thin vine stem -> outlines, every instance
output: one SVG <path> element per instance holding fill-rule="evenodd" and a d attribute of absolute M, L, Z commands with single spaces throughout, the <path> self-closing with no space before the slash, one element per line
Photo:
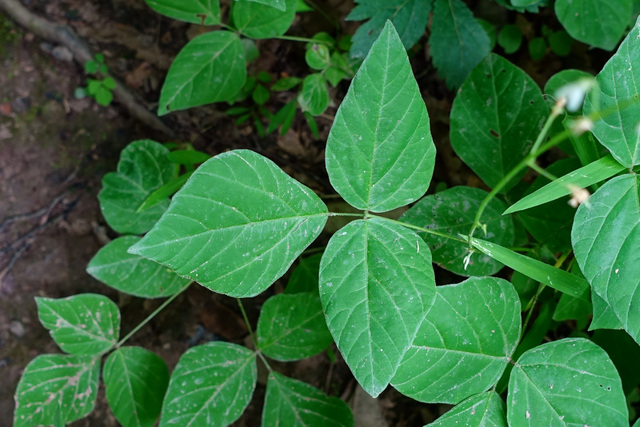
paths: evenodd
<path fill-rule="evenodd" d="M 434 230 L 418 226 L 400 221 L 391 219 L 386 217 L 372 216 L 375 217 L 381 218 L 387 221 L 395 223 L 404 227 L 416 230 L 430 234 L 440 237 L 446 238 L 452 240 L 462 243 L 467 243 L 467 241 L 463 238 L 450 235 L 446 233 L 439 232 Z"/>
<path fill-rule="evenodd" d="M 133 329 L 115 345 L 115 348 L 120 348 L 123 344 L 143 327 L 150 321 L 176 298 L 190 286 L 190 285 L 195 282 L 191 281 L 181 289 L 170 297 L 165 301 L 155 310 Z"/>
<path fill-rule="evenodd" d="M 312 43 L 318 44 L 322 44 L 330 46 L 331 42 L 323 40 L 313 39 L 304 37 L 290 36 L 283 35 L 274 37 L 271 38 L 276 39 L 294 41 Z"/>
<path fill-rule="evenodd" d="M 238 304 L 244 320 L 255 348 L 255 352 L 260 358 L 263 362 L 269 371 L 269 372 L 273 372 L 273 370 L 266 359 L 262 353 L 258 348 L 258 343 L 250 323 L 245 309 L 240 298 L 235 298 Z"/>

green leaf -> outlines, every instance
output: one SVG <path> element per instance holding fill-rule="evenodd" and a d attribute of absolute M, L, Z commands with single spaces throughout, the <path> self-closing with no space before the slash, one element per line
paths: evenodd
<path fill-rule="evenodd" d="M 323 75 L 319 73 L 309 74 L 304 80 L 301 91 L 297 99 L 301 109 L 315 116 L 322 114 L 325 111 L 329 104 L 330 100 L 327 81 Z"/>
<path fill-rule="evenodd" d="M 611 307 L 614 313 L 620 320 L 624 328 L 636 341 L 640 343 L 640 311 L 634 309 L 640 305 L 640 265 L 638 261 L 638 248 L 640 244 L 640 197 L 639 180 L 637 176 L 627 174 L 610 180 L 601 187 L 590 198 L 588 204 L 581 205 L 576 214 L 572 231 L 573 249 L 580 268 L 595 292 L 603 298 Z"/>
<path fill-rule="evenodd" d="M 589 331 L 600 329 L 613 329 L 615 330 L 624 328 L 620 320 L 613 311 L 612 307 L 592 289 L 591 292 L 591 296 L 593 307 L 593 316 L 592 321 L 589 327 Z"/>
<path fill-rule="evenodd" d="M 170 162 L 182 165 L 190 165 L 202 163 L 206 161 L 212 157 L 208 154 L 197 150 L 190 149 L 185 150 L 179 150 L 173 151 L 167 154 L 167 157 Z"/>
<path fill-rule="evenodd" d="M 161 203 L 154 207 L 143 212 L 135 212 L 138 208 L 152 192 L 171 180 L 177 172 L 177 166 L 169 162 L 166 156 L 169 152 L 165 147 L 151 140 L 140 140 L 131 143 L 121 151 L 117 172 L 107 173 L 102 180 L 102 189 L 98 196 L 102 213 L 110 227 L 121 234 L 141 234 L 147 232 L 157 221 L 167 208 L 168 200 Z"/>
<path fill-rule="evenodd" d="M 540 37 L 535 37 L 529 41 L 528 48 L 531 59 L 535 61 L 538 61 L 543 58 L 546 54 L 547 46 L 544 38 Z"/>
<path fill-rule="evenodd" d="M 44 327 L 49 329 L 52 337 L 62 350 L 70 354 L 83 355 L 100 355 L 110 350 L 115 344 L 118 338 L 120 330 L 120 313 L 118 307 L 107 297 L 95 294 L 79 294 L 71 297 L 59 299 L 36 297 L 39 318 Z"/>
<path fill-rule="evenodd" d="M 254 102 L 258 105 L 263 105 L 268 101 L 270 94 L 270 92 L 263 85 L 259 84 L 257 84 L 252 93 L 252 98 Z"/>
<path fill-rule="evenodd" d="M 455 187 L 422 198 L 399 219 L 403 222 L 454 236 L 467 233 L 473 224 L 476 212 L 488 193 L 480 189 L 468 187 Z M 423 238 L 430 247 L 434 262 L 446 269 L 462 276 L 481 276 L 495 274 L 504 266 L 485 254 L 474 252 L 468 260 L 468 265 L 465 265 L 465 258 L 469 253 L 469 247 L 468 243 L 453 240 L 425 232 L 417 232 L 419 236 Z M 511 218 L 501 215 L 505 208 L 505 204 L 494 198 L 488 204 L 480 221 L 486 225 L 487 233 L 486 238 L 490 241 L 507 246 L 512 246 L 514 242 L 514 227 Z"/>
<path fill-rule="evenodd" d="M 287 6 L 285 2 L 285 0 L 234 0 L 239 2 L 242 1 L 251 1 L 272 7 L 279 10 L 284 12 L 286 10 Z"/>
<path fill-rule="evenodd" d="M 507 418 L 510 426 L 566 426 L 570 425 L 591 426 L 628 426 L 628 413 L 619 375 L 606 352 L 588 340 L 579 338 L 556 341 L 541 345 L 526 352 L 517 360 L 510 377 L 507 405 Z"/>
<path fill-rule="evenodd" d="M 242 38 L 241 41 L 244 51 L 245 56 L 245 60 L 248 64 L 252 62 L 259 58 L 260 54 L 256 44 L 252 39 Z"/>
<path fill-rule="evenodd" d="M 189 349 L 180 358 L 171 377 L 168 390 L 163 403 L 160 426 L 179 425 L 188 426 L 209 426 L 213 427 L 229 425 L 239 418 L 251 399 L 257 380 L 257 370 L 254 352 L 242 346 L 223 342 L 212 342 Z"/>
<path fill-rule="evenodd" d="M 286 377 L 276 372 L 270 372 L 268 379 L 262 421 L 262 427 L 290 425 L 301 426 L 316 426 L 349 427 L 354 425 L 353 415 L 348 405 L 339 398 L 328 396 L 320 390 L 304 382 Z"/>
<path fill-rule="evenodd" d="M 272 120 L 271 120 L 267 129 L 267 133 L 270 133 L 277 129 L 280 125 L 281 127 L 280 135 L 284 135 L 290 128 L 292 124 L 296 114 L 297 108 L 297 103 L 294 99 L 283 106 L 274 116 Z"/>
<path fill-rule="evenodd" d="M 555 5 L 555 12 L 560 22 L 570 35 L 575 39 L 589 45 L 607 50 L 613 50 L 625 32 L 631 16 L 632 0 L 618 0 L 614 2 L 604 2 L 600 0 L 556 0 Z"/>
<path fill-rule="evenodd" d="M 302 259 L 296 268 L 292 272 L 284 292 L 287 294 L 292 294 L 304 292 L 318 293 L 319 271 L 322 254 L 317 254 Z"/>
<path fill-rule="evenodd" d="M 98 63 L 95 61 L 90 60 L 90 61 L 85 62 L 84 69 L 85 67 L 85 72 L 88 74 L 93 74 L 97 72 L 98 70 Z"/>
<path fill-rule="evenodd" d="M 220 4 L 219 0 L 145 0 L 148 5 L 154 10 L 159 13 L 172 18 L 196 24 L 207 25 L 215 25 L 220 23 Z"/>
<path fill-rule="evenodd" d="M 332 338 L 325 321 L 319 296 L 317 292 L 313 293 L 280 294 L 270 297 L 262 306 L 256 332 L 258 348 L 266 355 L 276 360 L 285 361 L 293 361 L 312 356 L 321 352 L 332 343 Z"/>
<path fill-rule="evenodd" d="M 553 320 L 560 322 L 568 320 L 577 320 L 584 323 L 586 325 L 590 316 L 592 315 L 593 311 L 592 305 L 589 296 L 589 289 L 586 289 L 581 297 L 573 297 L 563 293 L 553 313 Z"/>
<path fill-rule="evenodd" d="M 119 291 L 135 296 L 147 298 L 157 298 L 172 295 L 181 290 L 190 281 L 180 277 L 166 267 L 137 255 L 131 254 L 126 251 L 141 239 L 136 236 L 123 236 L 112 241 L 100 250 L 92 259 L 87 267 L 87 272 L 98 280 Z"/>
<path fill-rule="evenodd" d="M 358 28 L 352 39 L 350 54 L 352 58 L 362 58 L 366 57 L 371 47 L 382 31 L 387 20 L 390 20 L 396 29 L 405 49 L 409 49 L 418 42 L 424 34 L 432 7 L 432 0 L 356 0 L 357 5 L 346 18 L 347 21 L 362 20 L 369 20 Z"/>
<path fill-rule="evenodd" d="M 624 166 L 629 168 L 640 164 L 640 133 L 637 126 L 640 121 L 640 69 L 637 65 L 640 54 L 640 45 L 637 41 L 640 36 L 640 16 L 635 25 L 620 46 L 618 50 L 605 65 L 596 78 L 597 85 L 590 93 L 584 108 L 586 115 L 599 110 L 605 110 L 609 113 L 600 120 L 595 121 L 592 131 L 601 144 L 610 150 L 614 158 Z M 623 101 L 628 104 L 622 106 Z"/>
<path fill-rule="evenodd" d="M 306 62 L 309 67 L 315 70 L 322 70 L 329 66 L 330 60 L 330 53 L 329 49 L 326 45 L 322 44 L 314 44 L 309 45 L 306 50 L 305 57 Z"/>
<path fill-rule="evenodd" d="M 436 300 L 422 322 L 415 339 L 405 355 L 391 383 L 401 393 L 422 402 L 456 404 L 477 393 L 484 392 L 497 383 L 520 339 L 521 323 L 519 297 L 512 285 L 503 279 L 488 277 L 473 277 L 459 284 L 436 287 Z"/>
<path fill-rule="evenodd" d="M 130 253 L 138 254 L 156 261 L 216 292 L 239 297 L 247 297 L 259 294 L 285 273 L 297 257 L 321 232 L 327 218 L 327 208 L 312 191 L 287 175 L 272 162 L 256 153 L 245 150 L 236 150 L 216 156 L 199 167 L 184 186 L 173 198 L 170 208 L 153 229 L 138 243 L 130 249 Z"/>
<path fill-rule="evenodd" d="M 251 38 L 262 39 L 277 37 L 282 35 L 287 32 L 292 23 L 295 16 L 297 0 L 283 0 L 286 4 L 286 9 L 279 10 L 273 7 L 251 1 L 233 1 L 231 12 L 231 17 L 237 29 L 243 34 Z"/>
<path fill-rule="evenodd" d="M 158 356 L 152 352 L 140 347 L 123 347 L 110 354 L 105 363 L 103 371 L 103 376 L 106 388 L 106 396 L 110 407 L 118 420 L 123 426 L 150 427 L 154 426 L 161 411 L 163 399 L 169 383 L 169 371 L 164 361 Z"/>
<path fill-rule="evenodd" d="M 339 84 L 341 80 L 350 78 L 353 74 L 353 72 L 344 55 L 338 52 L 334 52 L 331 56 L 331 65 L 324 71 L 324 75 L 331 85 L 335 87 Z"/>
<path fill-rule="evenodd" d="M 170 68 L 162 88 L 159 104 L 158 115 L 162 116 L 169 112 L 232 99 L 241 91 L 246 79 L 246 71 L 244 49 L 238 35 L 229 31 L 214 31 L 198 36 L 187 43 L 178 54 Z"/>
<path fill-rule="evenodd" d="M 163 202 L 178 191 L 186 182 L 193 172 L 192 170 L 169 180 L 168 182 L 152 192 L 136 211 L 138 213 L 151 208 Z"/>
<path fill-rule="evenodd" d="M 541 205 L 571 194 L 568 185 L 573 185 L 579 188 L 585 188 L 616 175 L 625 169 L 609 155 L 567 174 L 524 197 L 506 210 L 504 214 L 509 214 Z"/>
<path fill-rule="evenodd" d="M 498 55 L 491 54 L 474 69 L 460 89 L 453 103 L 451 114 L 451 144 L 456 153 L 488 186 L 493 188 L 507 174 L 527 155 L 542 127 L 548 114 L 548 108 L 537 85 L 525 72 Z M 517 180 L 513 179 L 503 192 L 516 184 Z"/>
<path fill-rule="evenodd" d="M 274 83 L 270 90 L 274 91 L 285 91 L 293 88 L 301 83 L 302 79 L 295 77 L 290 77 L 286 78 L 283 78 Z"/>
<path fill-rule="evenodd" d="M 549 36 L 549 46 L 552 51 L 557 55 L 563 57 L 569 55 L 574 39 L 565 31 L 560 30 L 553 33 Z"/>
<path fill-rule="evenodd" d="M 388 23 L 354 78 L 348 92 L 338 110 L 328 138 L 326 152 L 326 167 L 332 185 L 347 202 L 356 208 L 376 212 L 388 211 L 415 201 L 424 194 L 429 185 L 435 161 L 435 149 L 430 132 L 428 114 L 404 49 L 392 24 Z"/>
<path fill-rule="evenodd" d="M 360 385 L 375 398 L 384 390 L 395 373 L 406 351 L 412 343 L 419 325 L 435 298 L 435 283 L 429 250 L 425 243 L 412 231 L 379 217 L 374 217 L 367 220 L 357 220 L 344 227 L 331 237 L 322 259 L 320 270 L 320 295 L 329 328 L 340 351 Z"/>
<path fill-rule="evenodd" d="M 110 77 L 106 77 L 102 82 L 103 85 L 106 89 L 113 90 L 116 88 L 116 84 L 114 79 Z"/>
<path fill-rule="evenodd" d="M 479 427 L 507 427 L 506 412 L 505 404 L 498 394 L 493 391 L 482 393 L 470 397 L 456 406 L 432 423 L 428 424 L 429 427 L 451 427 L 456 426 Z"/>
<path fill-rule="evenodd" d="M 539 261 L 517 253 L 499 245 L 480 239 L 472 238 L 471 243 L 475 248 L 501 262 L 507 266 L 533 279 L 559 291 L 572 296 L 579 297 L 589 284 L 583 279 L 565 271 Z"/>
<path fill-rule="evenodd" d="M 66 424 L 84 417 L 93 410 L 97 396 L 100 359 L 89 356 L 47 354 L 38 356 L 28 364 L 17 387 L 15 396 L 16 404 L 14 416 L 14 427 L 42 425 L 51 425 L 59 421 Z"/>
<path fill-rule="evenodd" d="M 113 96 L 112 92 L 104 87 L 105 86 L 100 85 L 97 90 L 95 97 L 97 103 L 102 106 L 109 106 L 112 100 L 113 100 Z"/>
<path fill-rule="evenodd" d="M 508 24 L 501 29 L 497 39 L 497 43 L 503 48 L 506 54 L 511 54 L 515 52 L 521 47 L 522 41 L 523 36 L 521 30 L 516 25 Z"/>
<path fill-rule="evenodd" d="M 435 0 L 434 9 L 434 14 L 437 18 L 433 20 L 429 42 L 431 56 L 434 64 L 438 70 L 440 76 L 444 78 L 449 88 L 457 88 L 461 86 L 469 74 L 490 52 L 490 39 L 480 24 L 475 19 L 465 3 L 460 0 Z"/>

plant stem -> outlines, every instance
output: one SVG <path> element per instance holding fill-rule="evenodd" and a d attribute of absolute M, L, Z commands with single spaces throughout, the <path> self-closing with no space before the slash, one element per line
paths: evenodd
<path fill-rule="evenodd" d="M 330 217 L 356 217 L 363 218 L 365 215 L 362 213 L 343 213 L 333 212 L 329 212 L 328 215 Z"/>
<path fill-rule="evenodd" d="M 262 353 L 258 348 L 258 344 L 247 315 L 244 307 L 240 298 L 236 298 L 244 320 L 247 326 L 247 328 L 250 334 L 251 339 L 254 345 L 256 354 L 258 355 L 265 365 L 269 371 L 269 372 L 273 372 L 273 369 L 272 369 Z"/>
<path fill-rule="evenodd" d="M 332 44 L 328 41 L 322 40 L 317 40 L 304 37 L 291 36 L 281 35 L 283 36 L 279 36 L 273 37 L 273 39 L 277 39 L 293 41 L 305 42 L 309 43 L 322 44 L 328 45 Z"/>
<path fill-rule="evenodd" d="M 171 296 L 132 330 L 115 345 L 115 348 L 119 348 L 130 338 L 149 322 L 151 320 L 168 305 L 179 295 L 190 286 L 190 285 L 195 282 L 191 281 L 180 290 Z"/>
<path fill-rule="evenodd" d="M 437 236 L 464 243 L 468 242 L 465 239 L 440 232 L 430 229 L 414 225 L 400 221 L 391 219 L 386 217 L 374 216 L 376 217 L 402 226 L 408 228 L 416 230 Z"/>

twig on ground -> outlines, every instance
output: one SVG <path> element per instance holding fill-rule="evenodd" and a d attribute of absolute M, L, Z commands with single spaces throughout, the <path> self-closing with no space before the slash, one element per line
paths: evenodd
<path fill-rule="evenodd" d="M 17 0 L 0 0 L 0 10 L 17 23 L 40 37 L 65 46 L 73 53 L 75 59 L 82 64 L 94 58 L 88 46 L 76 34 L 72 29 L 66 26 L 56 24 L 35 15 L 26 8 Z M 167 126 L 155 115 L 149 111 L 136 100 L 134 96 L 124 84 L 114 78 L 117 87 L 113 90 L 114 97 L 133 117 L 150 127 L 170 137 L 175 137 L 174 131 Z"/>

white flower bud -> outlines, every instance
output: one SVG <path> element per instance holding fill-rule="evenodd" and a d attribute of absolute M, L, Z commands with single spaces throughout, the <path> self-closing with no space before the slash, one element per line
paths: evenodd
<path fill-rule="evenodd" d="M 555 95 L 557 99 L 566 98 L 566 109 L 571 112 L 575 112 L 579 110 L 583 104 L 585 96 L 593 86 L 595 81 L 593 78 L 586 78 L 586 77 L 567 84 L 561 87 L 556 91 Z"/>

